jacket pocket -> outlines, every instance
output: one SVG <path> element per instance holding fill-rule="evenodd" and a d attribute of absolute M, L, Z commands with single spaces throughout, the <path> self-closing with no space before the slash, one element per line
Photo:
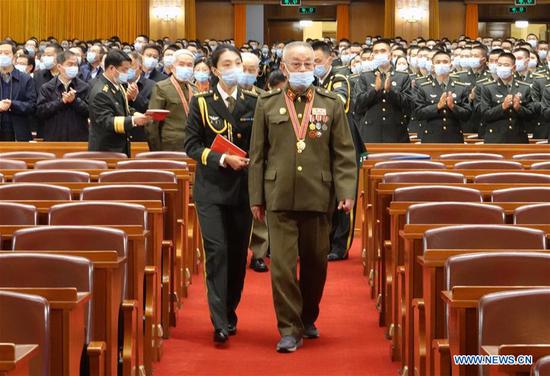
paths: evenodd
<path fill-rule="evenodd" d="M 328 171 L 321 171 L 322 182 L 323 181 L 325 183 L 331 183 L 333 180 L 332 173 Z"/>
<path fill-rule="evenodd" d="M 264 175 L 264 179 L 270 181 L 275 181 L 276 179 L 276 175 L 277 171 L 274 169 L 269 169 L 265 171 Z"/>
<path fill-rule="evenodd" d="M 276 114 L 278 115 L 273 115 L 269 116 L 269 124 L 276 125 L 287 122 L 289 121 L 289 117 L 288 115 L 284 115 Z"/>

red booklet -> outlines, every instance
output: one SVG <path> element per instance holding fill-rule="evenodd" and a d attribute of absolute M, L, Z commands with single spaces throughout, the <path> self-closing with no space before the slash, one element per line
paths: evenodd
<path fill-rule="evenodd" d="M 246 157 L 247 153 L 243 150 L 228 140 L 224 137 L 218 134 L 213 142 L 210 149 L 221 154 L 225 154 L 234 155 L 242 157 Z"/>

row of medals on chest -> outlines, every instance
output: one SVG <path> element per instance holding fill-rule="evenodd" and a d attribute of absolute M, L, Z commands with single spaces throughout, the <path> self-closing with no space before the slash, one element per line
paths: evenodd
<path fill-rule="evenodd" d="M 328 130 L 328 117 L 326 114 L 326 109 L 316 108 L 312 108 L 311 112 L 309 115 L 309 122 L 307 136 L 311 139 L 320 138 L 324 132 Z M 302 153 L 306 147 L 305 138 L 301 139 L 298 139 L 296 145 L 298 153 Z M 286 114 L 287 112 L 286 108 L 281 107 L 279 112 L 282 115 Z M 302 119 L 302 114 L 299 114 L 297 118 Z"/>

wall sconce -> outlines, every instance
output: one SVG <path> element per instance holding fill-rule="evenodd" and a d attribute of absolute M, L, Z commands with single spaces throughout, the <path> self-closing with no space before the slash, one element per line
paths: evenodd
<path fill-rule="evenodd" d="M 424 16 L 424 10 L 418 7 L 406 7 L 408 8 L 404 8 L 400 9 L 399 14 L 401 18 L 410 23 L 415 23 L 421 20 Z"/>
<path fill-rule="evenodd" d="M 163 21 L 169 22 L 171 21 L 175 21 L 178 17 L 180 15 L 181 11 L 180 7 L 174 5 L 171 5 L 167 6 L 157 6 L 153 8 L 153 15 Z"/>

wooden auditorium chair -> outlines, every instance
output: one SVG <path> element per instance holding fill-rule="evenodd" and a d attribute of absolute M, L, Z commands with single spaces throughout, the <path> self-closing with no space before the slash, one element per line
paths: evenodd
<path fill-rule="evenodd" d="M 522 160 L 520 159 L 529 160 L 546 160 L 550 159 L 550 153 L 527 153 L 525 154 L 519 154 L 513 155 L 512 159 L 517 159 Z"/>
<path fill-rule="evenodd" d="M 465 183 L 466 180 L 463 174 L 453 172 L 441 171 L 404 171 L 402 172 L 397 172 L 385 173 L 383 177 L 383 183 L 454 183 Z"/>
<path fill-rule="evenodd" d="M 84 170 L 107 170 L 108 168 L 107 162 L 101 160 L 87 159 L 78 159 L 60 158 L 62 159 L 42 160 L 36 162 L 34 168 L 38 170 L 46 169 L 49 170 L 65 169 L 72 170 L 72 169 L 77 170 L 81 169 Z"/>
<path fill-rule="evenodd" d="M 438 162 L 425 160 L 391 160 L 378 162 L 372 167 L 375 169 L 420 169 L 424 170 L 437 169 L 446 169 L 446 165 L 442 162 Z"/>
<path fill-rule="evenodd" d="M 550 224 L 550 203 L 540 203 L 538 204 L 527 205 L 519 207 L 514 210 L 514 224 Z"/>
<path fill-rule="evenodd" d="M 492 192 L 491 197 L 491 202 L 550 202 L 550 187 L 516 187 L 512 188 L 508 188 L 496 190 Z"/>
<path fill-rule="evenodd" d="M 69 188 L 60 186 L 37 183 L 18 183 L 16 184 L 9 184 L 0 186 L 0 200 L 71 200 L 71 191 Z"/>
<path fill-rule="evenodd" d="M 69 182 L 82 183 L 90 183 L 90 174 L 82 171 L 62 170 L 30 170 L 28 171 L 22 171 L 14 174 L 12 179 L 14 183 L 19 183 L 23 182 L 30 183 L 65 183 Z"/>
<path fill-rule="evenodd" d="M 514 161 L 494 160 L 471 160 L 469 161 L 465 161 L 459 162 L 454 165 L 454 169 L 482 169 L 491 170 L 508 169 L 523 170 L 523 165 L 519 162 Z"/>
<path fill-rule="evenodd" d="M 3 170 L 22 170 L 27 169 L 27 165 L 25 161 L 12 159 L 0 158 L 0 169 Z"/>
<path fill-rule="evenodd" d="M 534 376 L 550 376 L 550 354 L 549 356 L 545 356 L 539 359 L 533 366 L 531 371 L 531 375 Z"/>
<path fill-rule="evenodd" d="M 471 152 L 471 153 L 466 152 L 462 153 L 449 153 L 443 154 L 438 157 L 439 159 L 448 160 L 500 160 L 504 159 L 503 155 L 494 153 Z"/>
<path fill-rule="evenodd" d="M 546 183 L 546 184 L 550 183 L 550 175 L 539 174 L 526 172 L 499 172 L 495 173 L 490 173 L 486 174 L 478 175 L 474 178 L 474 183 Z"/>
<path fill-rule="evenodd" d="M 188 158 L 187 154 L 185 152 L 167 151 L 150 151 L 148 152 L 143 152 L 139 153 L 134 157 L 137 159 L 172 159 L 176 160 L 180 159 L 184 159 Z"/>
<path fill-rule="evenodd" d="M 65 153 L 61 158 L 80 159 L 126 159 L 129 157 L 124 153 L 117 152 L 101 151 L 82 151 L 78 152 L 73 152 Z"/>
<path fill-rule="evenodd" d="M 547 162 L 539 162 L 531 164 L 531 166 L 530 168 L 534 170 L 550 170 L 550 161 L 545 161 Z"/>
<path fill-rule="evenodd" d="M 13 152 L 8 152 L 0 153 L 0 158 L 13 159 L 56 159 L 56 154 L 48 152 L 30 151 L 15 151 Z"/>

